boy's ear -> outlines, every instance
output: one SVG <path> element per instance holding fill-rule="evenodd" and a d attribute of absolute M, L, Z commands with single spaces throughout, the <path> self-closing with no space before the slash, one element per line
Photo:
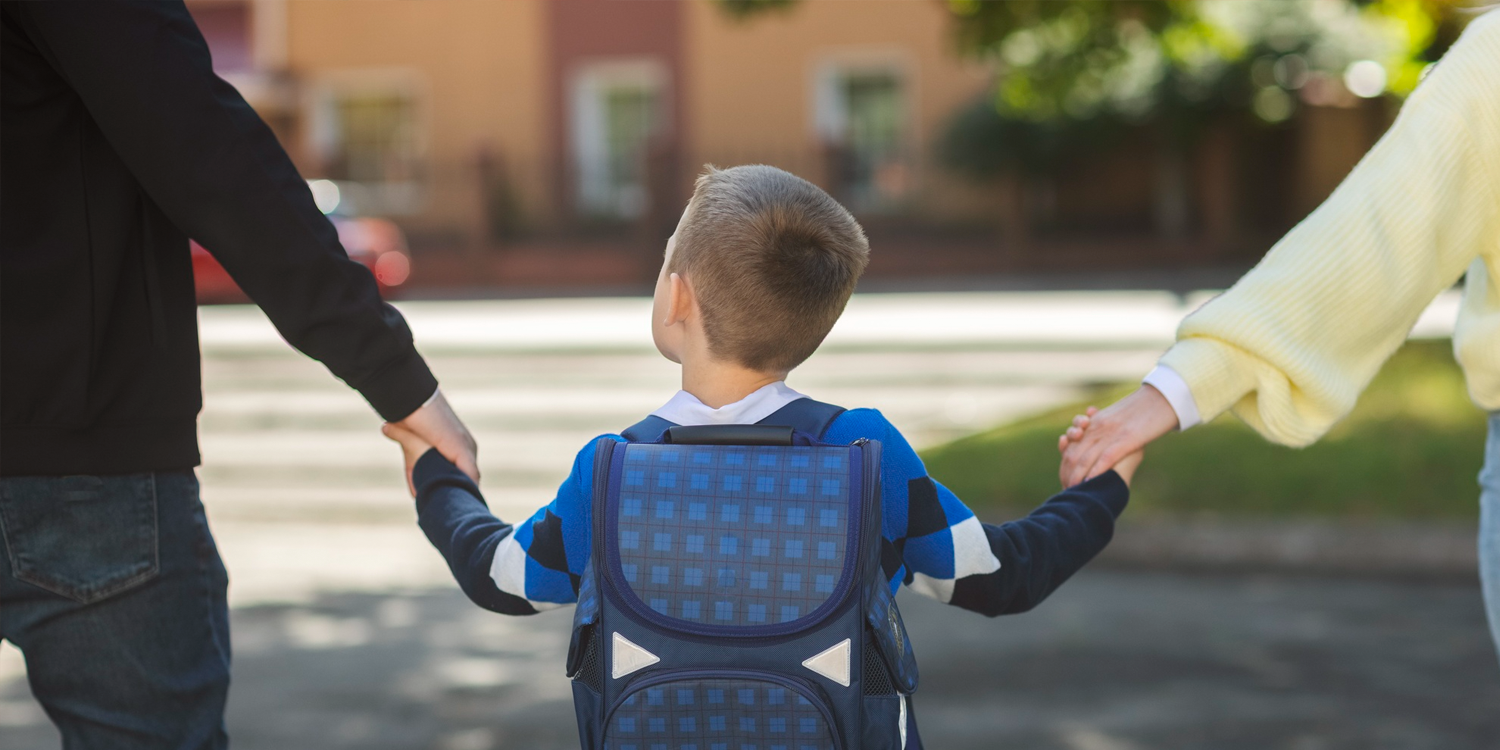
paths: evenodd
<path fill-rule="evenodd" d="M 669 287 L 666 326 L 685 321 L 696 311 L 696 302 L 691 289 L 681 275 L 675 272 L 670 274 L 668 279 Z"/>

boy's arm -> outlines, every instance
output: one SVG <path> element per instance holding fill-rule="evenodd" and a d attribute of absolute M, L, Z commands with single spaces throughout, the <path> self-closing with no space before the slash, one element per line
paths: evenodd
<path fill-rule="evenodd" d="M 1025 612 L 1036 606 L 1101 551 L 1111 541 L 1115 522 L 1128 501 L 1129 489 L 1120 475 L 1113 470 L 1056 494 L 1024 518 L 1002 524 L 979 524 L 998 568 L 990 572 L 959 578 L 954 582 L 949 603 L 990 616 Z M 916 568 L 926 562 L 908 555 L 909 564 Z M 934 481 L 936 488 L 962 504 L 951 492 Z"/>
<path fill-rule="evenodd" d="M 983 524 L 953 492 L 928 476 L 919 457 L 896 428 L 874 410 L 853 410 L 840 417 L 827 433 L 831 442 L 863 436 L 883 441 L 882 475 L 884 548 L 882 558 L 886 574 L 935 599 L 990 616 L 1027 611 L 1039 603 L 1106 546 L 1112 537 L 1115 521 L 1128 502 L 1128 487 L 1118 474 L 1112 471 L 1059 493 L 1024 518 L 1000 525 Z"/>
<path fill-rule="evenodd" d="M 416 463 L 412 475 L 420 527 L 446 560 L 456 581 L 472 601 L 487 609 L 505 614 L 526 615 L 576 601 L 578 582 L 590 552 L 591 476 L 595 442 L 591 442 L 576 458 L 570 477 L 562 484 L 554 501 L 515 528 L 492 515 L 473 481 L 435 451 L 427 451 Z"/>

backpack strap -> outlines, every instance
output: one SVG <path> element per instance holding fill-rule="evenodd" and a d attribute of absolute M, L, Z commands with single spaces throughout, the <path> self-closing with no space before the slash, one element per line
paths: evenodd
<path fill-rule="evenodd" d="M 675 423 L 655 415 L 651 415 L 621 432 L 621 436 L 629 443 L 647 443 L 657 441 L 668 428 L 675 426 Z"/>
<path fill-rule="evenodd" d="M 803 397 L 792 401 L 758 422 L 759 425 L 788 426 L 795 430 L 812 435 L 820 439 L 834 420 L 846 410 L 841 407 Z M 673 422 L 651 414 L 619 434 L 629 443 L 646 443 L 658 441 L 668 429 L 677 425 Z"/>
<path fill-rule="evenodd" d="M 803 397 L 789 403 L 761 420 L 757 424 L 764 425 L 789 426 L 797 431 L 806 433 L 821 439 L 832 422 L 846 410 L 841 407 Z"/>

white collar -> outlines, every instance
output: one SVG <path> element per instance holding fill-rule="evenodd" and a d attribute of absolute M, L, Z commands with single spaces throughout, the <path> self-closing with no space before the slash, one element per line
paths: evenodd
<path fill-rule="evenodd" d="M 716 409 L 706 405 L 690 393 L 680 390 L 664 405 L 651 414 L 678 425 L 752 424 L 760 421 L 790 403 L 805 396 L 788 387 L 783 381 L 777 381 L 760 388 L 738 401 Z"/>

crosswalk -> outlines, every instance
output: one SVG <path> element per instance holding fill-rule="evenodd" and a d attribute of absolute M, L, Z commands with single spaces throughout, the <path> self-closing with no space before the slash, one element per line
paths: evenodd
<path fill-rule="evenodd" d="M 331 377 L 321 365 L 292 352 L 255 307 L 214 307 L 201 310 L 205 400 L 201 421 L 203 496 L 231 571 L 235 604 L 299 599 L 327 590 L 377 590 L 444 583 L 448 574 L 415 528 L 396 447 L 378 434 L 379 420 L 358 395 Z M 1208 296 L 1150 292 L 893 294 L 857 296 L 819 354 L 794 373 L 789 384 L 825 401 L 880 408 L 920 449 L 1077 398 L 1091 385 L 1135 379 L 1149 369 L 1183 315 Z M 599 434 L 621 430 L 664 402 L 677 389 L 677 368 L 654 352 L 648 335 L 649 299 L 613 299 L 416 302 L 400 305 L 447 396 L 479 440 L 483 487 L 490 505 L 504 518 L 520 520 L 548 501 L 581 446 Z M 1440 334 L 1454 301 L 1440 302 L 1424 326 Z"/>

